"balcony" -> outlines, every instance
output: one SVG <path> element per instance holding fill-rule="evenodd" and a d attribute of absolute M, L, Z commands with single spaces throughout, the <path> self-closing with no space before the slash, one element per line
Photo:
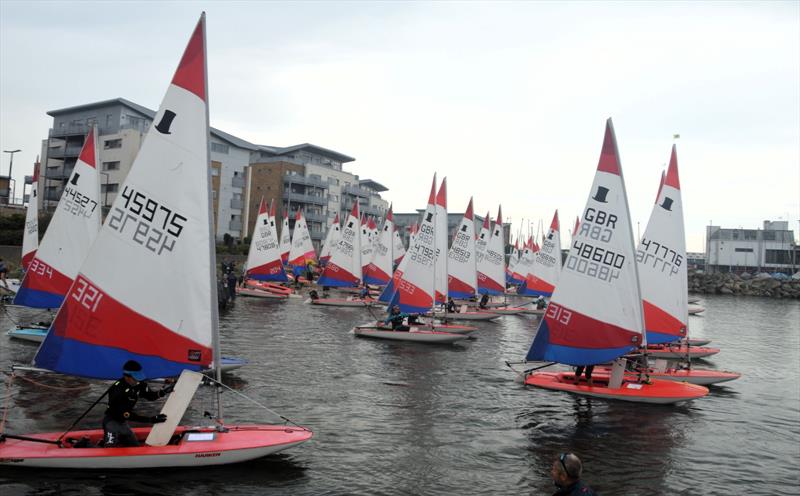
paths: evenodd
<path fill-rule="evenodd" d="M 56 129 L 49 129 L 49 137 L 63 136 L 74 135 L 84 135 L 88 134 L 89 126 L 84 123 L 79 124 L 71 125 L 64 126 Z"/>
<path fill-rule="evenodd" d="M 231 199 L 230 206 L 233 209 L 238 209 L 240 210 L 244 208 L 244 204 L 242 200 L 240 199 Z"/>
<path fill-rule="evenodd" d="M 321 223 L 325 226 L 327 223 L 327 218 L 326 214 L 309 212 L 304 212 L 305 219 L 310 222 L 317 222 Z"/>
<path fill-rule="evenodd" d="M 345 185 L 342 189 L 343 192 L 351 195 L 360 197 L 369 198 L 370 192 L 365 189 L 355 186 L 349 185 Z"/>
<path fill-rule="evenodd" d="M 234 187 L 244 188 L 245 186 L 245 181 L 243 177 L 241 176 L 233 176 L 232 178 L 231 185 Z"/>
<path fill-rule="evenodd" d="M 361 212 L 367 215 L 371 215 L 379 217 L 383 217 L 386 213 L 374 206 L 368 205 L 360 205 L 359 208 Z"/>
<path fill-rule="evenodd" d="M 297 175 L 286 175 L 283 180 L 285 184 L 299 184 L 321 188 L 326 189 L 328 188 L 328 183 L 320 179 L 309 177 Z"/>
<path fill-rule="evenodd" d="M 327 205 L 328 200 L 326 196 L 319 196 L 295 193 L 288 191 L 284 191 L 283 195 L 283 199 L 293 202 L 299 203 L 314 204 L 323 206 Z"/>

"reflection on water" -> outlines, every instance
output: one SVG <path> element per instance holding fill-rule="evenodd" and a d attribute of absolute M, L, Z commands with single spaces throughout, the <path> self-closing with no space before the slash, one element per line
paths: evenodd
<path fill-rule="evenodd" d="M 643 405 L 586 398 L 521 386 L 502 363 L 523 357 L 535 332 L 536 318 L 505 316 L 495 323 L 479 323 L 478 338 L 446 347 L 355 338 L 348 329 L 374 318 L 364 309 L 313 307 L 296 300 L 281 302 L 241 299 L 221 319 L 223 354 L 247 359 L 251 364 L 225 377 L 226 384 L 315 431 L 312 441 L 290 451 L 246 464 L 200 470 L 168 469 L 142 473 L 110 472 L 106 473 L 0 469 L 0 494 L 170 494 L 398 494 L 551 494 L 550 468 L 555 457 L 564 450 L 578 453 L 585 463 L 585 478 L 603 494 L 695 494 L 698 488 L 722 494 L 798 494 L 800 446 L 800 303 L 765 299 L 719 297 L 705 299 L 706 313 L 690 319 L 690 334 L 711 339 L 723 351 L 698 366 L 739 371 L 743 378 L 712 389 L 709 397 L 678 406 Z M 29 375 L 37 384 L 18 379 L 12 383 L 8 429 L 18 433 L 64 429 L 104 391 L 108 383 L 36 375 Z M 269 421 L 270 415 L 229 392 L 223 394 L 227 422 Z M 4 338 L 0 347 L 0 366 L 30 362 L 37 347 Z M 211 388 L 202 388 L 188 414 L 199 423 L 203 411 L 215 409 Z M 80 426 L 98 427 L 101 407 Z M 141 402 L 141 411 L 155 411 L 159 406 Z"/>

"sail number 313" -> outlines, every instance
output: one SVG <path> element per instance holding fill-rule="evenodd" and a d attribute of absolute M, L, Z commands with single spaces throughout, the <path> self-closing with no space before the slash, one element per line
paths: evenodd
<path fill-rule="evenodd" d="M 552 302 L 547 305 L 546 317 L 564 325 L 568 325 L 572 316 L 572 312 Z"/>

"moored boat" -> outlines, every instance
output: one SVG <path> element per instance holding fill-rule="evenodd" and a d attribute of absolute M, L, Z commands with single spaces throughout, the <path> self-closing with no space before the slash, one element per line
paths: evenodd
<path fill-rule="evenodd" d="M 375 328 L 356 327 L 352 331 L 356 336 L 401 341 L 406 341 L 426 343 L 452 343 L 463 340 L 468 338 L 467 334 L 429 330 L 413 327 L 408 331 L 402 331 L 387 329 L 386 330 Z"/>
<path fill-rule="evenodd" d="M 708 357 L 719 353 L 720 349 L 716 348 L 697 346 L 688 346 L 680 344 L 663 344 L 659 345 L 651 345 L 647 347 L 647 353 L 654 358 L 666 358 L 683 359 L 688 358 L 692 359 Z"/>

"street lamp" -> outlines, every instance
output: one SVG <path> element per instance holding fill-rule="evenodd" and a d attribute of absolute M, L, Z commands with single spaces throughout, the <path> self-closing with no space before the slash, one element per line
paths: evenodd
<path fill-rule="evenodd" d="M 10 153 L 9 178 L 9 187 L 11 184 L 11 179 L 13 167 L 13 155 L 16 153 L 22 151 L 19 149 L 15 149 L 17 150 L 5 150 L 2 152 L 6 153 Z M 13 200 L 15 192 L 12 190 L 11 196 L 8 203 L 11 204 Z M 15 191 L 15 183 L 14 185 L 14 189 Z"/>

